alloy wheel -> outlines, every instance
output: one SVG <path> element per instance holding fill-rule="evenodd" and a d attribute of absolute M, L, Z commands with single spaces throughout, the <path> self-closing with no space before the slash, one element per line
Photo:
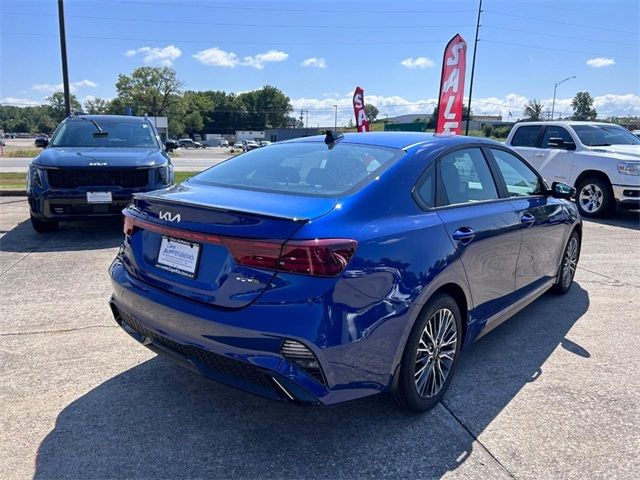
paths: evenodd
<path fill-rule="evenodd" d="M 454 315 L 448 308 L 440 308 L 430 317 L 424 328 L 419 341 L 415 359 L 415 366 L 414 379 L 417 392 L 423 398 L 431 398 L 437 395 L 442 389 L 452 368 L 455 357 L 457 342 L 457 327 Z"/>
<path fill-rule="evenodd" d="M 598 185 L 592 184 L 587 184 L 581 189 L 578 200 L 583 210 L 590 213 L 594 213 L 601 209 L 604 202 L 604 193 Z"/>
<path fill-rule="evenodd" d="M 562 283 L 565 288 L 570 284 L 574 277 L 577 265 L 578 257 L 578 240 L 574 235 L 567 246 L 563 261 L 562 276 Z"/>

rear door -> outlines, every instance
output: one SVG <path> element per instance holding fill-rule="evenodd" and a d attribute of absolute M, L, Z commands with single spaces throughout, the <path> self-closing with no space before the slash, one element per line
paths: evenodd
<path fill-rule="evenodd" d="M 521 238 L 520 222 L 513 205 L 506 198 L 501 198 L 492 172 L 481 148 L 476 147 L 455 150 L 442 156 L 437 163 L 438 184 L 436 189 L 437 209 L 466 272 L 471 293 L 479 318 L 488 318 L 508 305 L 515 286 L 515 274 Z"/>
<path fill-rule="evenodd" d="M 546 126 L 541 139 L 540 148 L 534 155 L 532 159 L 525 157 L 542 175 L 550 184 L 554 181 L 558 181 L 566 183 L 570 183 L 571 173 L 575 153 L 571 148 L 575 149 L 575 143 L 569 132 L 564 127 L 553 125 L 551 126 Z M 564 146 L 559 146 L 554 140 L 561 139 Z"/>
<path fill-rule="evenodd" d="M 504 183 L 501 186 L 509 197 L 519 219 L 522 236 L 522 244 L 518 259 L 516 273 L 516 291 L 523 289 L 523 293 L 553 278 L 557 273 L 565 235 L 567 219 L 563 207 L 563 202 L 545 194 L 545 187 L 539 175 L 528 165 L 519 158 L 505 149 L 494 147 L 489 149 L 499 173 L 499 181 Z"/>
<path fill-rule="evenodd" d="M 514 127 L 516 129 L 509 143 L 509 145 L 513 148 L 528 161 L 535 166 L 537 161 L 537 154 L 541 153 L 538 147 L 543 127 L 539 125 L 529 125 L 524 124 Z"/>

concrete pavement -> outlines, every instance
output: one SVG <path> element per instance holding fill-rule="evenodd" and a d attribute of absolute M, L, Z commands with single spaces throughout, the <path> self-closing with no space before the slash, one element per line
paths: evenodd
<path fill-rule="evenodd" d="M 298 407 L 273 402 L 218 385 L 155 356 L 116 327 L 106 303 L 110 293 L 106 270 L 120 243 L 120 223 L 64 224 L 58 233 L 41 236 L 31 231 L 25 200 L 0 196 L 0 405 L 0 478 L 358 478 L 365 477 L 414 478 L 636 478 L 640 468 L 637 451 L 640 434 L 640 411 L 637 400 L 640 389 L 640 321 L 638 298 L 640 287 L 640 217 L 638 212 L 624 212 L 607 222 L 585 222 L 583 249 L 575 284 L 566 296 L 546 295 L 475 344 L 463 355 L 445 402 L 424 416 L 400 412 L 384 395 L 327 408 Z"/>

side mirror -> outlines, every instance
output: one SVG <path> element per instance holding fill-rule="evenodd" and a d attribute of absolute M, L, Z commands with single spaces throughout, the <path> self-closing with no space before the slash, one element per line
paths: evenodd
<path fill-rule="evenodd" d="M 565 183 L 561 182 L 553 182 L 550 191 L 551 196 L 555 198 L 564 199 L 570 199 L 576 195 L 576 189 Z"/>
<path fill-rule="evenodd" d="M 548 140 L 547 145 L 548 147 L 569 150 L 575 150 L 576 146 L 573 141 L 569 141 L 565 142 L 562 138 L 553 137 Z"/>

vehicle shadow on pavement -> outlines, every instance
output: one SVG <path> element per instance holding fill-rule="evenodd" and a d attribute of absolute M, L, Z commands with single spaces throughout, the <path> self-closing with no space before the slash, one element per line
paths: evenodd
<path fill-rule="evenodd" d="M 100 249 L 117 247 L 122 241 L 123 236 L 122 229 L 122 220 L 118 218 L 111 218 L 96 221 L 65 223 L 60 224 L 59 230 L 53 233 L 41 234 L 34 231 L 29 220 L 23 221 L 0 237 L 0 252 L 18 252 L 27 253 L 35 251 L 43 252 L 56 251 L 78 251 Z"/>
<path fill-rule="evenodd" d="M 640 210 L 618 209 L 610 216 L 606 218 L 591 218 L 583 217 L 584 221 L 626 228 L 637 230 L 640 230 Z"/>
<path fill-rule="evenodd" d="M 523 387 L 544 375 L 543 365 L 552 352 L 564 343 L 584 361 L 589 361 L 589 353 L 574 342 L 566 343 L 565 335 L 588 309 L 590 296 L 577 283 L 565 297 L 546 295 L 479 341 L 464 353 L 444 404 L 423 415 L 399 411 L 386 396 L 378 396 L 331 407 L 309 407 L 283 404 L 256 397 L 219 385 L 186 371 L 159 357 L 154 358 L 117 375 L 71 403 L 58 416 L 55 427 L 42 442 L 38 451 L 35 478 L 111 478 L 115 477 L 182 478 L 301 478 L 386 477 L 437 478 L 464 465 L 474 449 L 473 476 L 494 477 L 503 473 L 467 432 L 479 435 Z"/>

